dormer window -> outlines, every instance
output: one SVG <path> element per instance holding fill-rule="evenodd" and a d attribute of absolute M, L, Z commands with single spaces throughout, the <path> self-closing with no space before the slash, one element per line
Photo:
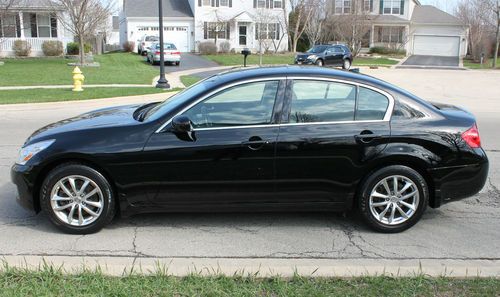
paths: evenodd
<path fill-rule="evenodd" d="M 211 0 L 202 0 L 203 6 L 211 6 Z"/>
<path fill-rule="evenodd" d="M 266 0 L 257 0 L 257 8 L 266 8 Z"/>
<path fill-rule="evenodd" d="M 350 14 L 351 12 L 351 0 L 335 0 L 335 13 L 338 14 Z"/>
<path fill-rule="evenodd" d="M 228 7 L 229 5 L 229 0 L 219 0 L 219 5 L 221 6 Z"/>
<path fill-rule="evenodd" d="M 395 14 L 399 15 L 401 12 L 401 1 L 399 0 L 384 0 L 383 5 L 383 14 Z"/>
<path fill-rule="evenodd" d="M 371 2 L 373 1 L 369 0 L 364 0 L 363 3 L 363 10 L 366 12 L 371 12 Z"/>
<path fill-rule="evenodd" d="M 274 0 L 273 3 L 273 7 L 276 8 L 282 8 L 282 0 Z"/>

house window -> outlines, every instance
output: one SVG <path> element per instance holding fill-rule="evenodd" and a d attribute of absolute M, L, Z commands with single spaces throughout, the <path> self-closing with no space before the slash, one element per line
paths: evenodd
<path fill-rule="evenodd" d="M 227 23 L 217 22 L 209 22 L 207 24 L 208 38 L 211 39 L 215 39 L 217 35 L 217 39 L 226 39 L 227 27 Z"/>
<path fill-rule="evenodd" d="M 363 3 L 363 10 L 366 12 L 370 12 L 371 10 L 371 0 L 364 0 Z"/>
<path fill-rule="evenodd" d="M 17 24 L 15 15 L 7 15 L 3 18 L 0 18 L 0 37 L 17 37 Z"/>
<path fill-rule="evenodd" d="M 266 8 L 266 0 L 257 0 L 257 8 Z"/>
<path fill-rule="evenodd" d="M 203 6 L 211 6 L 211 0 L 203 0 L 202 2 Z"/>
<path fill-rule="evenodd" d="M 57 31 L 57 19 L 55 15 L 44 14 L 40 14 L 30 13 L 29 18 L 31 35 L 30 37 L 52 38 L 56 38 L 58 36 Z"/>
<path fill-rule="evenodd" d="M 386 14 L 400 14 L 401 2 L 400 0 L 385 0 L 383 3 L 383 13 Z"/>
<path fill-rule="evenodd" d="M 282 0 L 274 0 L 273 5 L 274 8 L 282 8 Z"/>
<path fill-rule="evenodd" d="M 403 35 L 404 29 L 403 27 L 384 27 L 380 29 L 379 34 L 379 42 L 388 43 L 402 43 L 403 39 Z"/>
<path fill-rule="evenodd" d="M 224 6 L 228 7 L 229 5 L 229 0 L 220 0 L 219 4 L 220 6 Z"/>
<path fill-rule="evenodd" d="M 350 14 L 351 12 L 351 0 L 335 0 L 335 13 L 338 14 Z"/>
<path fill-rule="evenodd" d="M 263 39 L 279 39 L 279 25 L 276 23 L 257 23 L 255 29 L 256 27 L 256 31 L 255 36 L 256 40 Z"/>

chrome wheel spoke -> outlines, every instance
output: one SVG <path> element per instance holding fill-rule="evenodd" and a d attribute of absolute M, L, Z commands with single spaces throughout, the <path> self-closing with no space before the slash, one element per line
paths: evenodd
<path fill-rule="evenodd" d="M 83 224 L 83 220 L 82 207 L 80 204 L 78 207 L 78 219 L 79 225 L 82 225 Z"/>
<path fill-rule="evenodd" d="M 417 191 L 416 190 L 412 192 L 404 196 L 403 196 L 400 198 L 398 199 L 401 201 L 405 200 L 414 196 L 419 192 Z"/>
<path fill-rule="evenodd" d="M 67 189 L 67 187 L 63 184 L 64 183 L 60 181 L 58 184 L 59 186 L 68 197 L 72 197 L 73 196 L 69 189 Z"/>
<path fill-rule="evenodd" d="M 76 185 L 75 178 L 68 178 L 69 183 L 71 187 L 73 195 L 76 195 L 78 192 L 76 188 Z"/>
<path fill-rule="evenodd" d="M 407 182 L 406 183 L 403 187 L 403 188 L 397 193 L 402 194 L 407 190 L 414 184 Z"/>
<path fill-rule="evenodd" d="M 391 202 L 385 201 L 381 202 L 373 203 L 370 205 L 373 207 L 377 207 L 384 206 L 390 203 Z"/>
<path fill-rule="evenodd" d="M 415 206 L 411 204 L 409 204 L 403 201 L 400 201 L 400 204 L 414 211 L 415 210 Z"/>
<path fill-rule="evenodd" d="M 84 194 L 87 187 L 90 183 L 90 181 L 89 180 L 85 180 L 83 184 L 77 194 L 80 194 L 78 195 Z"/>
<path fill-rule="evenodd" d="M 67 220 L 69 224 L 71 224 L 73 220 L 74 214 L 75 208 L 76 210 L 76 204 L 73 204 L 69 213 L 67 217 Z"/>
<path fill-rule="evenodd" d="M 85 201 L 89 198 L 96 194 L 97 192 L 97 188 L 95 189 L 90 192 L 86 194 L 85 195 L 82 199 Z"/>
<path fill-rule="evenodd" d="M 86 200 L 85 203 L 86 204 L 94 207 L 101 208 L 102 206 L 103 205 L 99 202 L 92 201 L 90 200 Z"/>
<path fill-rule="evenodd" d="M 398 211 L 403 217 L 407 219 L 408 218 L 409 218 L 407 214 L 402 210 L 400 206 L 396 205 L 396 207 Z"/>
<path fill-rule="evenodd" d="M 66 197 L 58 196 L 57 194 L 55 195 L 50 199 L 53 201 L 72 201 L 72 198 L 70 197 Z"/>
<path fill-rule="evenodd" d="M 74 206 L 74 203 L 68 203 L 70 204 L 66 204 L 58 207 L 52 208 L 56 211 L 61 211 L 69 208 L 70 207 Z"/>
<path fill-rule="evenodd" d="M 382 220 L 385 216 L 385 215 L 388 211 L 390 208 L 390 204 L 388 204 L 386 208 L 385 207 L 384 211 L 379 214 L 379 220 Z"/>
<path fill-rule="evenodd" d="M 371 196 L 377 198 L 385 199 L 389 197 L 390 196 L 386 195 L 380 193 L 376 191 L 374 192 L 373 192 Z"/>
<path fill-rule="evenodd" d="M 398 192 L 398 179 L 395 175 L 393 178 L 393 192 L 396 193 Z"/>
<path fill-rule="evenodd" d="M 387 195 L 390 195 L 391 193 L 389 186 L 386 179 L 385 181 L 384 179 L 383 185 L 387 193 Z"/>
<path fill-rule="evenodd" d="M 82 209 L 89 214 L 94 217 L 96 217 L 99 215 L 93 211 L 89 208 L 85 206 L 82 206 Z"/>

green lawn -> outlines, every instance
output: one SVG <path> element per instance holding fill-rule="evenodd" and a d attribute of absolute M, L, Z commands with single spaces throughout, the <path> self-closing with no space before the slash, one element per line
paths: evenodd
<path fill-rule="evenodd" d="M 243 65 L 243 56 L 239 54 L 219 54 L 217 55 L 204 55 L 204 57 L 217 63 L 224 66 Z M 394 65 L 398 63 L 398 61 L 392 59 L 386 58 L 355 58 L 353 65 L 356 66 L 387 66 Z M 294 54 L 289 53 L 287 54 L 269 54 L 263 55 L 263 65 L 274 64 L 292 64 L 294 61 Z M 247 64 L 253 65 L 258 64 L 259 60 L 259 55 L 255 54 L 248 57 Z"/>
<path fill-rule="evenodd" d="M 76 61 L 62 58 L 33 58 L 31 59 L 4 59 L 5 64 L 0 67 L 0 86 L 21 86 L 44 85 L 59 85 L 72 84 L 72 73 L 73 67 L 67 66 L 67 63 Z M 144 57 L 131 53 L 116 52 L 95 56 L 95 61 L 100 63 L 100 67 L 83 67 L 81 69 L 86 78 L 84 84 L 150 84 L 155 76 L 159 74 L 157 68 L 151 66 L 144 62 Z"/>
<path fill-rule="evenodd" d="M 196 76 L 190 75 L 183 75 L 185 76 L 180 76 L 180 81 L 181 79 L 182 84 L 184 84 L 184 86 L 188 87 L 192 85 L 201 80 L 202 79 Z"/>
<path fill-rule="evenodd" d="M 492 61 L 491 59 L 482 65 L 471 60 L 464 59 L 463 63 L 465 68 L 474 69 L 492 69 Z M 500 69 L 500 59 L 498 59 L 497 62 L 496 69 Z"/>
<path fill-rule="evenodd" d="M 194 275 L 182 278 L 167 276 L 163 273 L 158 273 L 150 276 L 136 275 L 121 277 L 113 277 L 105 276 L 99 273 L 86 272 L 73 275 L 64 274 L 55 268 L 46 268 L 37 272 L 14 269 L 10 269 L 0 274 L 0 296 L 124 296 L 229 296 L 233 297 L 242 296 L 339 296 L 479 296 L 483 297 L 497 296 L 500 291 L 500 280 L 487 278 L 467 279 L 431 278 L 420 276 L 409 278 L 372 277 L 352 278 L 317 278 L 295 277 L 288 279 L 281 278 L 229 277 L 219 276 L 203 277 Z"/>
<path fill-rule="evenodd" d="M 0 91 L 0 104 L 28 103 L 51 102 L 60 101 L 81 100 L 116 97 L 149 94 L 166 92 L 160 89 L 144 87 L 138 87 L 136 88 L 87 88 L 82 92 L 74 92 L 69 89 L 40 89 L 18 90 L 4 90 Z"/>

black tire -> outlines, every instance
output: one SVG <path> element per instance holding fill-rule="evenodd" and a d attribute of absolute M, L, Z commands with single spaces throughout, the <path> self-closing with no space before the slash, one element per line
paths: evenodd
<path fill-rule="evenodd" d="M 115 201 L 112 188 L 104 176 L 96 170 L 88 166 L 76 163 L 67 163 L 59 166 L 49 172 L 42 185 L 40 193 L 40 204 L 42 209 L 48 216 L 50 220 L 57 228 L 66 233 L 75 234 L 90 234 L 98 231 L 111 222 L 115 214 Z M 51 205 L 51 193 L 56 184 L 62 179 L 71 175 L 82 176 L 91 180 L 99 187 L 102 193 L 102 209 L 98 217 L 90 224 L 82 226 L 75 226 L 61 220 L 54 211 Z"/>
<path fill-rule="evenodd" d="M 319 60 L 316 60 L 315 64 L 318 66 L 322 67 L 323 65 L 324 67 L 324 63 L 322 59 L 317 59 Z"/>
<path fill-rule="evenodd" d="M 349 59 L 345 59 L 343 62 L 342 67 L 343 69 L 348 70 L 351 68 L 352 64 L 352 63 Z"/>
<path fill-rule="evenodd" d="M 373 173 L 366 178 L 363 183 L 361 189 L 358 199 L 359 207 L 359 211 L 365 222 L 373 229 L 379 232 L 388 233 L 396 233 L 401 232 L 415 225 L 421 218 L 428 204 L 429 196 L 429 191 L 428 186 L 424 178 L 415 170 L 406 166 L 397 165 L 393 165 L 381 169 Z M 418 192 L 418 203 L 411 198 L 414 202 L 416 206 L 413 214 L 405 221 L 393 225 L 382 222 L 374 216 L 370 207 L 370 196 L 375 187 L 384 179 L 393 176 L 400 176 L 412 181 Z M 401 219 L 403 219 L 403 215 L 397 212 Z M 386 207 L 381 205 L 379 209 L 385 208 Z M 395 200 L 398 198 L 393 196 Z"/>
<path fill-rule="evenodd" d="M 178 66 L 180 65 L 180 62 L 175 62 L 175 65 Z"/>

